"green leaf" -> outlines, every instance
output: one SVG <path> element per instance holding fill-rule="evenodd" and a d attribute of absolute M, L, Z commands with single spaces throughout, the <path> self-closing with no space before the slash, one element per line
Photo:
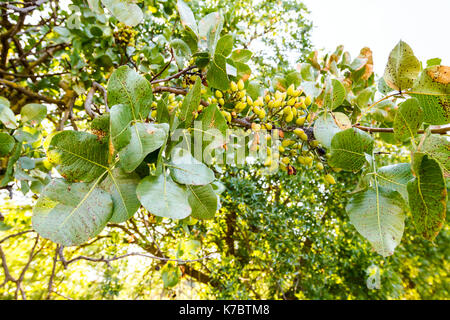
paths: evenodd
<path fill-rule="evenodd" d="M 135 26 L 141 22 L 144 16 L 142 11 L 138 5 L 126 0 L 101 0 L 102 4 L 121 22 L 128 26 Z"/>
<path fill-rule="evenodd" d="M 151 213 L 157 216 L 175 219 L 183 219 L 190 215 L 192 210 L 188 202 L 188 194 L 184 186 L 181 186 L 172 181 L 169 176 L 165 177 L 164 173 L 156 177 L 148 176 L 140 181 L 136 191 L 138 198 L 143 206 Z"/>
<path fill-rule="evenodd" d="M 297 87 L 301 84 L 301 79 L 302 81 L 301 75 L 300 73 L 296 71 L 291 71 L 293 72 L 289 72 L 286 76 L 286 86 L 288 87 L 292 84 Z"/>
<path fill-rule="evenodd" d="M 398 142 L 393 134 L 389 132 L 380 132 L 379 135 L 380 139 L 385 142 L 390 144 L 394 144 L 398 143 Z M 393 122 L 384 122 L 386 123 L 381 123 L 380 126 L 382 128 L 392 128 L 393 126 Z"/>
<path fill-rule="evenodd" d="M 422 71 L 419 77 L 413 87 L 410 95 L 418 99 L 421 106 L 424 112 L 424 122 L 434 125 L 440 125 L 450 123 L 450 67 L 444 66 L 432 66 Z"/>
<path fill-rule="evenodd" d="M 447 195 L 447 191 L 442 171 L 438 163 L 426 155 L 415 157 L 414 169 L 416 177 L 407 184 L 407 188 L 409 197 L 409 204 L 416 229 L 425 239 L 432 240 L 436 237 L 445 222 L 446 215 Z"/>
<path fill-rule="evenodd" d="M 23 156 L 25 157 L 20 157 L 18 163 L 19 163 L 21 168 L 23 169 L 30 170 L 35 168 L 35 159 L 33 159 L 29 157 Z"/>
<path fill-rule="evenodd" d="M 327 84 L 325 91 L 324 102 L 324 106 L 328 109 L 333 110 L 340 106 L 344 101 L 346 96 L 346 91 L 343 85 L 339 80 L 335 79 L 331 79 Z"/>
<path fill-rule="evenodd" d="M 246 93 L 254 100 L 255 100 L 260 96 L 262 95 L 262 89 L 261 85 L 258 81 L 252 80 L 253 81 L 249 81 L 246 88 Z"/>
<path fill-rule="evenodd" d="M 15 129 L 17 126 L 15 116 L 13 112 L 10 108 L 10 103 L 6 98 L 2 97 L 0 97 L 0 122 L 2 122 L 5 126 L 7 128 L 11 129 Z"/>
<path fill-rule="evenodd" d="M 407 183 L 414 178 L 411 171 L 411 165 L 408 163 L 400 163 L 381 167 L 377 171 L 377 181 L 379 186 L 383 187 L 397 191 L 402 195 L 403 199 L 407 202 L 408 200 Z"/>
<path fill-rule="evenodd" d="M 40 132 L 41 131 L 36 128 L 26 127 L 22 127 L 20 130 L 19 128 L 15 130 L 13 135 L 16 140 L 20 142 L 27 143 L 33 143 L 39 140 L 40 136 Z"/>
<path fill-rule="evenodd" d="M 0 222 L 0 231 L 6 231 L 12 228 L 12 226 L 10 226 L 1 221 Z"/>
<path fill-rule="evenodd" d="M 357 171 L 361 169 L 365 162 L 365 153 L 372 154 L 374 141 L 370 135 L 363 131 L 356 128 L 350 128 L 343 131 L 336 133 L 332 139 L 331 144 L 331 156 L 328 161 L 330 166 L 342 169 L 348 171 Z"/>
<path fill-rule="evenodd" d="M 220 195 L 222 193 L 226 190 L 226 187 L 222 183 L 218 181 L 215 181 L 211 183 L 211 185 L 214 191 L 217 195 Z"/>
<path fill-rule="evenodd" d="M 220 131 L 225 138 L 226 134 L 226 130 L 228 129 L 227 121 L 216 104 L 211 104 L 204 109 L 201 115 L 198 119 L 202 122 L 202 130 L 206 132 L 211 129 L 216 129 Z M 208 133 L 203 133 L 206 134 Z"/>
<path fill-rule="evenodd" d="M 434 159 L 440 166 L 443 169 L 445 177 L 450 177 L 450 143 L 445 136 L 442 137 L 438 135 L 428 135 L 423 142 L 419 148 L 421 152 L 425 153 L 430 157 Z"/>
<path fill-rule="evenodd" d="M 317 118 L 314 123 L 314 136 L 317 141 L 323 146 L 328 149 L 331 148 L 331 141 L 335 134 L 341 131 L 339 127 L 335 122 L 331 114 L 327 112 L 325 112 Z"/>
<path fill-rule="evenodd" d="M 208 49 L 211 56 L 214 56 L 218 41 L 223 27 L 224 19 L 222 15 L 218 12 L 212 12 L 201 19 L 198 25 L 199 29 L 199 37 L 201 42 L 206 42 L 206 46 Z"/>
<path fill-rule="evenodd" d="M 362 67 L 366 65 L 368 61 L 368 59 L 363 57 L 357 57 L 348 65 L 351 70 L 354 71 L 358 71 L 362 69 Z"/>
<path fill-rule="evenodd" d="M 275 75 L 272 81 L 272 87 L 276 90 L 286 91 L 288 87 L 284 75 Z"/>
<path fill-rule="evenodd" d="M 15 139 L 11 136 L 8 134 L 4 132 L 0 132 L 0 156 L 5 156 L 9 154 L 13 149 L 15 144 Z"/>
<path fill-rule="evenodd" d="M 179 39 L 175 39 L 170 42 L 171 47 L 174 49 L 174 54 L 177 65 L 180 69 L 184 67 L 186 62 L 190 59 L 191 55 L 191 51 L 188 45 L 183 40 Z"/>
<path fill-rule="evenodd" d="M 412 98 L 401 103 L 395 117 L 393 127 L 395 138 L 400 141 L 404 141 L 408 138 L 414 139 L 415 136 L 422 123 L 423 119 L 423 111 L 419 104 L 418 99 Z"/>
<path fill-rule="evenodd" d="M 193 54 L 197 53 L 198 49 L 198 37 L 193 31 L 189 29 L 185 29 L 182 33 L 182 39 L 189 47 L 191 53 Z"/>
<path fill-rule="evenodd" d="M 6 170 L 0 182 L 0 187 L 4 187 L 5 186 L 11 181 L 13 172 L 14 170 L 14 164 L 16 163 L 20 156 L 22 149 L 22 143 L 19 142 L 15 144 L 15 145 L 8 160 Z"/>
<path fill-rule="evenodd" d="M 136 173 L 127 173 L 117 167 L 115 170 L 110 171 L 108 177 L 101 183 L 101 188 L 111 195 L 113 203 L 113 212 L 110 221 L 116 223 L 120 223 L 125 221 L 132 217 L 141 206 L 136 194 L 136 189 L 140 179 Z"/>
<path fill-rule="evenodd" d="M 194 55 L 195 60 L 194 62 L 197 67 L 201 69 L 205 68 L 209 63 L 210 61 L 210 56 L 208 52 L 199 52 Z"/>
<path fill-rule="evenodd" d="M 165 142 L 168 136 L 169 127 L 167 123 L 159 124 L 142 123 L 138 122 L 131 126 L 131 139 L 128 145 L 119 151 L 120 165 L 127 173 L 135 170 L 148 154 L 160 148 Z"/>
<path fill-rule="evenodd" d="M 302 77 L 303 81 L 308 82 L 315 82 L 315 73 L 314 69 L 311 64 L 307 63 L 302 63 L 300 72 Z"/>
<path fill-rule="evenodd" d="M 104 12 L 101 6 L 100 5 L 100 0 L 87 0 L 89 7 L 94 13 L 99 14 L 103 14 Z"/>
<path fill-rule="evenodd" d="M 181 0 L 177 0 L 177 8 L 180 16 L 181 22 L 184 28 L 188 28 L 193 31 L 197 36 L 199 33 L 196 21 L 193 12 L 185 2 Z"/>
<path fill-rule="evenodd" d="M 315 81 L 303 81 L 301 85 L 302 88 L 306 95 L 310 96 L 314 99 L 318 97 L 321 94 L 322 90 L 320 85 Z"/>
<path fill-rule="evenodd" d="M 373 90 L 369 87 L 370 88 L 366 88 L 360 92 L 358 94 L 355 101 L 358 107 L 362 109 L 364 109 L 368 107 L 369 102 L 372 98 L 374 94 Z"/>
<path fill-rule="evenodd" d="M 110 196 L 104 191 L 96 187 L 98 181 L 91 185 L 83 183 L 75 183 L 71 184 L 61 179 L 55 179 L 45 188 L 41 196 L 36 203 L 33 209 L 32 223 L 33 227 L 41 236 L 61 245 L 68 246 L 80 245 L 99 234 L 106 225 L 112 215 L 113 203 Z"/>
<path fill-rule="evenodd" d="M 46 117 L 47 113 L 47 108 L 45 105 L 32 103 L 31 104 L 27 104 L 21 108 L 21 117 L 23 122 L 34 122 L 39 123 Z"/>
<path fill-rule="evenodd" d="M 350 221 L 355 227 L 360 234 L 370 242 L 377 253 L 385 257 L 393 254 L 395 248 L 400 242 L 403 234 L 405 217 L 404 210 L 405 203 L 400 194 L 396 191 L 391 190 L 375 185 L 375 187 L 367 190 L 356 193 L 350 200 L 346 207 L 346 211 L 349 213 Z"/>
<path fill-rule="evenodd" d="M 431 58 L 433 59 L 428 59 L 426 63 L 427 65 L 427 67 L 438 65 L 440 65 L 442 60 L 439 58 Z"/>
<path fill-rule="evenodd" d="M 167 96 L 166 96 L 158 100 L 157 107 L 157 114 L 156 121 L 159 123 L 169 123 L 170 121 L 170 116 L 168 106 L 168 101 Z"/>
<path fill-rule="evenodd" d="M 193 157 L 189 152 L 181 148 L 177 148 L 172 151 L 171 156 L 171 168 L 170 168 L 172 177 L 175 181 L 182 184 L 191 185 L 205 185 L 211 183 L 215 178 L 213 171 L 204 164 Z"/>
<path fill-rule="evenodd" d="M 229 86 L 229 79 L 227 75 L 226 68 L 226 58 L 220 54 L 216 54 L 210 64 L 207 74 L 207 79 L 208 83 L 211 87 L 216 88 L 222 90 L 227 90 Z"/>
<path fill-rule="evenodd" d="M 182 275 L 181 271 L 179 267 L 174 265 L 170 262 L 169 261 L 161 270 L 161 276 L 163 281 L 163 285 L 165 289 L 173 287 L 177 284 Z"/>
<path fill-rule="evenodd" d="M 99 138 L 107 140 L 109 139 L 110 129 L 110 112 L 108 112 L 94 118 L 90 123 L 90 129 L 92 133 L 96 134 Z"/>
<path fill-rule="evenodd" d="M 233 36 L 230 34 L 226 34 L 219 39 L 217 43 L 217 48 L 216 46 L 215 54 L 220 54 L 224 56 L 225 57 L 229 56 L 231 54 L 234 42 Z"/>
<path fill-rule="evenodd" d="M 245 78 L 243 79 L 249 78 L 249 77 L 251 74 L 251 69 L 247 64 L 239 62 L 235 62 L 236 72 L 237 72 L 235 76 L 236 79 L 240 79 Z M 232 75 L 229 73 L 228 73 L 228 74 Z"/>
<path fill-rule="evenodd" d="M 131 137 L 131 128 L 130 126 L 133 120 L 132 110 L 129 105 L 119 104 L 113 106 L 110 110 L 110 128 L 111 140 L 114 147 L 116 151 L 119 151 L 130 143 Z"/>
<path fill-rule="evenodd" d="M 187 185 L 187 189 L 189 194 L 188 199 L 190 205 L 192 209 L 192 213 L 191 216 L 197 219 L 212 219 L 217 211 L 218 205 L 218 198 L 211 185 L 209 184 L 202 186 L 195 186 Z"/>
<path fill-rule="evenodd" d="M 390 53 L 384 74 L 384 79 L 387 85 L 393 89 L 402 91 L 411 88 L 421 69 L 420 61 L 415 57 L 412 50 L 409 45 L 402 41 L 399 42 Z"/>
<path fill-rule="evenodd" d="M 232 52 L 231 59 L 235 61 L 236 62 L 245 63 L 249 61 L 252 56 L 252 52 L 250 50 L 244 49 L 237 49 Z"/>
<path fill-rule="evenodd" d="M 383 94 L 386 95 L 390 92 L 391 92 L 394 90 L 388 86 L 383 78 L 381 78 L 378 80 L 377 87 L 378 91 Z"/>
<path fill-rule="evenodd" d="M 103 143 L 98 140 L 97 136 L 86 132 L 76 131 L 64 131 L 56 133 L 52 138 L 47 152 L 48 160 L 55 165 L 59 173 L 70 182 L 79 181 L 90 182 L 102 175 L 109 168 L 108 159 L 108 143 Z"/>
<path fill-rule="evenodd" d="M 227 59 L 226 68 L 227 75 L 231 76 L 232 77 L 236 77 L 237 75 L 237 70 L 235 62 L 230 59 Z"/>
<path fill-rule="evenodd" d="M 196 112 L 200 103 L 201 97 L 201 80 L 198 76 L 192 88 L 185 97 L 181 106 L 179 115 L 179 119 L 185 122 L 185 128 L 189 128 L 194 117 L 194 112 Z"/>
<path fill-rule="evenodd" d="M 153 98 L 152 89 L 149 81 L 127 66 L 121 66 L 113 72 L 108 82 L 107 89 L 107 95 L 108 105 L 113 106 L 119 104 L 129 105 L 132 110 L 133 118 L 143 120 L 148 116 Z"/>

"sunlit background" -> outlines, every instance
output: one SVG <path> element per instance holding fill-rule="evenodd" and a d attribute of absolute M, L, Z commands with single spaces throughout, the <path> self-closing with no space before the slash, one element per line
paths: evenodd
<path fill-rule="evenodd" d="M 420 61 L 424 63 L 429 59 L 438 57 L 442 59 L 442 65 L 450 65 L 450 43 L 449 39 L 450 25 L 450 0 L 338 0 L 303 0 L 310 12 L 309 18 L 313 23 L 313 28 L 311 40 L 314 46 L 318 49 L 324 48 L 326 52 L 333 51 L 339 44 L 344 44 L 346 49 L 354 58 L 363 46 L 369 47 L 373 53 L 375 71 L 378 76 L 382 75 L 390 51 L 400 39 L 409 44 Z"/>

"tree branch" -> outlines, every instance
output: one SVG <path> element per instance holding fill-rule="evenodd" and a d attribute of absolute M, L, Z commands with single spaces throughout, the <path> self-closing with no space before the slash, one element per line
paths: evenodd
<path fill-rule="evenodd" d="M 172 261 L 181 264 L 196 262 L 209 258 L 216 253 L 209 254 L 201 258 L 189 260 L 174 259 L 155 256 L 137 252 L 128 253 L 120 256 L 114 256 L 111 258 L 107 258 L 103 257 L 96 258 L 85 256 L 79 256 L 70 260 L 66 260 L 63 255 L 63 251 L 64 247 L 62 245 L 59 250 L 60 261 L 66 266 L 74 262 L 81 260 L 85 260 L 93 262 L 101 262 L 105 263 L 110 267 L 110 262 L 122 259 L 127 257 L 134 256 L 139 256 L 157 260 L 164 261 Z"/>
<path fill-rule="evenodd" d="M 35 232 L 32 230 L 27 230 L 14 234 L 10 235 L 6 237 L 1 240 L 0 239 L 0 244 L 13 237 L 19 236 L 23 234 L 25 234 L 31 232 Z"/>
<path fill-rule="evenodd" d="M 2 79 L 0 79 L 0 84 L 3 84 L 26 95 L 34 99 L 47 102 L 47 103 L 51 103 L 59 105 L 65 105 L 65 102 L 61 100 L 57 100 L 53 98 L 36 93 L 24 87 L 20 86 L 14 82 L 8 80 Z"/>
<path fill-rule="evenodd" d="M 363 126 L 356 124 L 352 126 L 354 127 L 364 131 L 371 133 L 376 132 L 389 133 L 393 133 L 395 129 L 391 128 L 379 128 L 375 127 L 375 128 Z M 450 127 L 440 127 L 442 128 L 437 128 L 431 129 L 431 133 L 441 134 L 445 134 L 450 131 Z M 416 132 L 419 134 L 423 134 L 425 131 L 421 129 Z"/>
<path fill-rule="evenodd" d="M 176 94 L 185 95 L 189 92 L 184 89 L 175 87 L 160 86 L 157 86 L 152 89 L 153 93 L 168 92 Z M 205 107 L 206 107 L 210 104 L 203 100 L 202 99 L 200 103 Z"/>
<path fill-rule="evenodd" d="M 92 110 L 91 107 L 95 91 L 98 90 L 102 92 L 107 113 L 108 111 L 109 113 L 109 108 L 107 104 L 107 92 L 105 88 L 98 83 L 94 81 L 91 88 L 88 93 L 84 104 L 85 109 L 88 115 L 93 119 L 97 116 Z"/>
<path fill-rule="evenodd" d="M 190 66 L 186 68 L 173 75 L 163 79 L 159 79 L 155 80 L 152 79 L 151 84 L 154 84 L 163 82 L 167 82 L 173 79 L 178 78 L 184 74 L 195 68 L 198 68 L 195 66 Z M 159 74 L 154 77 L 154 78 L 158 76 L 159 76 Z M 164 70 L 165 69 L 161 70 L 164 71 Z"/>
<path fill-rule="evenodd" d="M 15 11 L 21 13 L 28 13 L 34 10 L 47 1 L 49 0 L 37 0 L 36 2 L 35 0 L 33 5 L 21 8 L 20 8 L 4 2 L 0 2 L 0 7 L 3 7 L 7 9 Z"/>

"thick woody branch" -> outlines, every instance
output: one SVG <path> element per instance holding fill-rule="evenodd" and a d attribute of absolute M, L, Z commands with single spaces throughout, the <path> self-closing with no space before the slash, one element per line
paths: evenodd
<path fill-rule="evenodd" d="M 168 92 L 176 94 L 185 95 L 187 95 L 188 92 L 184 89 L 175 87 L 159 86 L 152 88 L 153 93 Z"/>
<path fill-rule="evenodd" d="M 57 100 L 53 98 L 43 95 L 34 92 L 26 88 L 21 86 L 14 82 L 8 80 L 2 79 L 0 79 L 0 84 L 6 85 L 7 86 L 28 96 L 31 98 L 49 103 L 52 103 L 58 105 L 65 105 L 65 102 L 61 100 Z"/>
<path fill-rule="evenodd" d="M 65 111 L 60 122 L 57 130 L 61 132 L 64 128 L 65 123 L 69 118 L 72 113 L 72 110 L 77 97 L 78 96 L 73 96 L 69 100 Z"/>
<path fill-rule="evenodd" d="M 102 92 L 107 113 L 108 111 L 109 113 L 109 108 L 107 104 L 107 92 L 105 88 L 98 83 L 94 81 L 91 88 L 88 93 L 84 104 L 85 109 L 88 114 L 92 119 L 96 117 L 97 115 L 92 111 L 91 106 L 92 104 L 95 91 L 98 90 Z"/>

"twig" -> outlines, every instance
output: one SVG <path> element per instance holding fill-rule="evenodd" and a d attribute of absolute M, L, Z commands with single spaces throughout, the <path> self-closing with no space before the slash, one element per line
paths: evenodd
<path fill-rule="evenodd" d="M 49 0 L 37 0 L 34 4 L 34 5 L 22 8 L 17 7 L 7 3 L 1 2 L 0 1 L 0 6 L 18 12 L 23 13 L 27 13 L 34 10 L 47 1 Z"/>
<path fill-rule="evenodd" d="M 166 92 L 168 92 L 181 95 L 187 95 L 188 91 L 185 90 L 185 89 L 174 87 L 161 86 L 157 86 L 152 89 L 153 93 Z M 209 103 L 203 100 L 202 99 L 200 103 L 205 107 L 209 106 Z"/>
<path fill-rule="evenodd" d="M 162 82 L 167 82 L 173 79 L 178 78 L 189 71 L 195 68 L 198 68 L 195 66 L 190 66 L 180 71 L 173 75 L 163 79 L 159 79 L 155 80 L 152 79 L 151 84 L 161 83 Z M 158 76 L 159 76 L 159 74 L 154 77 L 154 78 Z M 163 69 L 162 71 L 164 71 Z"/>
<path fill-rule="evenodd" d="M 33 230 L 27 230 L 14 234 L 10 235 L 6 237 L 1 240 L 0 239 L 0 244 L 13 237 L 19 236 L 26 233 L 33 232 L 35 231 Z"/>
<path fill-rule="evenodd" d="M 370 133 L 374 132 L 393 133 L 395 129 L 391 128 L 379 128 L 375 127 L 375 128 L 363 126 L 356 124 L 352 126 L 356 128 Z M 441 134 L 445 134 L 450 131 L 450 127 L 440 127 L 442 128 L 437 128 L 431 129 L 431 133 Z M 423 134 L 425 131 L 421 129 L 416 132 L 419 134 Z"/>
<path fill-rule="evenodd" d="M 6 258 L 1 246 L 0 247 L 0 257 L 2 264 L 2 269 L 3 267 L 5 277 L 4 281 L 0 286 L 1 287 L 5 285 L 8 281 L 15 282 L 17 281 L 14 277 L 13 278 L 9 272 L 9 269 L 7 265 Z"/>
<path fill-rule="evenodd" d="M 29 78 L 33 77 L 42 78 L 46 77 L 57 76 L 71 73 L 69 72 L 60 72 L 56 73 L 40 74 L 20 74 L 7 72 L 3 70 L 0 69 L 0 73 L 2 74 L 11 76 L 19 78 Z"/>
<path fill-rule="evenodd" d="M 53 291 L 53 282 L 55 274 L 57 261 L 58 255 L 59 245 L 57 245 L 56 248 L 54 257 L 53 262 L 52 270 L 48 285 L 48 293 L 46 298 L 47 300 L 50 298 L 51 294 Z"/>
<path fill-rule="evenodd" d="M 30 63 L 28 68 L 26 68 L 26 71 L 30 71 L 35 67 L 39 65 L 44 62 L 44 61 L 50 57 L 53 57 L 53 55 L 56 51 L 61 50 L 68 46 L 69 46 L 69 44 L 63 43 L 54 46 L 50 48 L 46 48 L 45 50 L 45 54 L 41 55 L 38 59 Z"/>
<path fill-rule="evenodd" d="M 68 300 L 73 300 L 75 299 L 66 296 L 52 289 L 52 292 Z"/>
<path fill-rule="evenodd" d="M 34 252 L 36 249 L 37 245 L 39 242 L 39 234 L 36 235 L 36 239 L 34 242 L 33 248 L 31 248 L 30 254 L 29 254 L 27 263 L 26 263 L 24 268 L 23 268 L 18 280 L 16 281 L 21 282 L 22 282 L 23 278 L 29 267 L 34 257 Z"/>
<path fill-rule="evenodd" d="M 171 261 L 176 262 L 180 264 L 184 264 L 189 263 L 200 261 L 211 257 L 215 252 L 201 258 L 189 260 L 174 259 L 161 257 L 135 252 L 130 253 L 119 256 L 114 256 L 111 258 L 99 257 L 101 258 L 96 258 L 84 256 L 79 256 L 70 260 L 66 260 L 63 255 L 63 246 L 61 246 L 59 250 L 60 261 L 62 262 L 65 267 L 70 264 L 76 261 L 81 260 L 85 260 L 93 262 L 101 262 L 105 263 L 110 267 L 110 262 L 125 258 L 131 256 L 139 256 L 157 260 L 164 261 Z"/>
<path fill-rule="evenodd" d="M 174 49 L 170 48 L 171 58 L 169 62 L 164 66 L 164 68 L 153 77 L 150 82 L 151 82 L 151 83 L 161 75 L 169 66 L 172 62 L 174 58 L 174 55 L 173 50 Z"/>

